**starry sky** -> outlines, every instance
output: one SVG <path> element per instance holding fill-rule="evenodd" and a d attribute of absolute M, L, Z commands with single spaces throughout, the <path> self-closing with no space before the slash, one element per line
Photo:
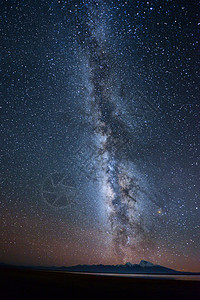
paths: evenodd
<path fill-rule="evenodd" d="M 28 265 L 65 266 L 80 264 L 100 264 L 137 263 L 142 259 L 180 270 L 200 271 L 200 169 L 199 85 L 199 10 L 198 1 L 170 0 L 141 1 L 101 0 L 36 1 L 30 0 L 10 1 L 2 0 L 1 5 L 2 28 L 1 33 L 2 98 L 1 106 L 1 174 L 0 215 L 0 262 Z"/>

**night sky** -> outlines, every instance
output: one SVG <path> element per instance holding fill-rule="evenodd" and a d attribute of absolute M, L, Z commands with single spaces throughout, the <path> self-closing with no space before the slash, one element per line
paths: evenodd
<path fill-rule="evenodd" d="M 28 265 L 65 266 L 80 264 L 99 264 L 138 263 L 142 259 L 180 270 L 200 271 L 200 150 L 199 55 L 198 30 L 200 26 L 198 15 L 198 1 L 177 1 L 173 0 L 141 1 L 104 0 L 56 1 L 8 1 L 4 0 L 0 3 L 2 20 L 1 41 L 2 90 L 1 121 L 1 185 L 0 208 L 0 262 Z"/>

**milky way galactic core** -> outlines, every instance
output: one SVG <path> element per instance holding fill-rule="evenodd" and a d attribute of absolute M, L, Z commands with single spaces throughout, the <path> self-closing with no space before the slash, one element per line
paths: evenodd
<path fill-rule="evenodd" d="M 142 176 L 135 171 L 135 163 L 138 157 L 134 157 L 134 151 L 136 151 L 135 140 L 137 140 L 137 131 L 142 125 L 137 123 L 137 111 L 133 104 L 133 112 L 129 124 L 127 119 L 126 104 L 120 109 L 119 104 L 124 102 L 118 86 L 117 72 L 109 49 L 106 44 L 109 29 L 108 20 L 106 17 L 106 7 L 101 3 L 90 3 L 89 9 L 86 13 L 87 17 L 82 25 L 83 31 L 81 38 L 81 45 L 87 66 L 84 76 L 87 80 L 86 84 L 87 92 L 87 98 L 85 104 L 87 108 L 87 120 L 91 127 L 91 141 L 89 145 L 92 149 L 88 158 L 89 164 L 92 164 L 93 169 L 89 171 L 99 185 L 100 200 L 105 210 L 109 230 L 116 250 L 123 256 L 127 252 L 127 246 L 135 250 L 139 243 L 146 243 L 148 238 L 149 222 L 150 217 L 149 214 L 150 209 L 156 209 L 156 199 L 151 200 L 151 194 L 142 180 Z M 143 113 L 147 104 L 144 99 L 143 108 L 140 112 L 142 118 L 144 118 Z M 130 153 L 131 157 L 127 154 Z"/>

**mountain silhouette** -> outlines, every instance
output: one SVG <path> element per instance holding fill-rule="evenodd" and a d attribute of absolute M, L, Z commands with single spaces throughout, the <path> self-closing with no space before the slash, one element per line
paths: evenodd
<path fill-rule="evenodd" d="M 0 263 L 0 267 L 7 268 L 13 268 L 34 269 L 54 271 L 73 272 L 97 273 L 102 273 L 125 274 L 156 274 L 181 275 L 179 274 L 186 275 L 200 275 L 200 272 L 185 272 L 179 271 L 172 269 L 159 265 L 151 264 L 153 263 L 143 260 L 141 260 L 139 264 L 133 264 L 129 262 L 125 264 L 111 265 L 105 265 L 101 264 L 97 265 L 78 265 L 65 267 L 65 266 L 61 267 L 53 266 L 45 267 L 47 266 L 17 266 L 9 265 L 2 263 Z"/>
<path fill-rule="evenodd" d="M 89 272 L 100 273 L 104 273 L 133 274 L 141 273 L 141 274 L 145 273 L 149 273 L 154 274 L 152 273 L 159 274 L 178 274 L 183 273 L 169 268 L 167 268 L 159 265 L 155 265 L 150 262 L 143 260 L 141 260 L 139 264 L 133 264 L 129 262 L 123 265 L 124 264 L 114 265 L 79 265 L 68 267 L 63 267 L 62 269 L 67 271 L 78 272 Z"/>

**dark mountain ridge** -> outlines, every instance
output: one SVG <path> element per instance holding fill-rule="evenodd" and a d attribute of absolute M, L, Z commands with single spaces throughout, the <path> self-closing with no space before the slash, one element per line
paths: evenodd
<path fill-rule="evenodd" d="M 163 266 L 157 265 L 155 265 L 147 261 L 141 260 L 139 264 L 133 264 L 129 262 L 123 265 L 122 264 L 116 265 L 101 265 L 103 264 L 97 265 L 79 265 L 68 267 L 62 267 L 61 269 L 64 271 L 75 272 L 102 273 L 106 273 L 127 274 L 170 274 L 179 275 L 177 274 L 190 275 L 194 274 L 196 275 L 200 274 L 200 273 L 187 272 L 177 271 Z"/>
<path fill-rule="evenodd" d="M 105 265 L 101 264 L 97 265 L 79 265 L 64 267 L 66 266 L 60 267 L 52 266 L 48 267 L 42 266 L 17 266 L 0 263 L 0 267 L 3 268 L 16 268 L 44 270 L 53 271 L 74 272 L 97 273 L 103 273 L 126 274 L 151 274 L 184 275 L 200 275 L 200 272 L 184 272 L 175 270 L 162 266 L 153 264 L 147 261 L 143 260 L 141 260 L 139 264 L 133 264 L 129 262 L 123 265 L 124 264 L 112 265 Z"/>

